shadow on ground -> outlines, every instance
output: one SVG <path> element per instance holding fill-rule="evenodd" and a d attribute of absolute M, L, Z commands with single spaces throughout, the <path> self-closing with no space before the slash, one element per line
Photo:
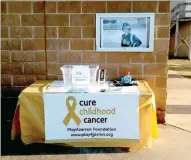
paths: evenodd
<path fill-rule="evenodd" d="M 8 98 L 4 97 L 0 99 L 2 103 L 1 108 L 1 136 L 1 154 L 2 156 L 19 155 L 45 155 L 66 154 L 83 154 L 90 153 L 88 154 L 95 153 L 127 153 L 129 150 L 126 148 L 78 148 L 62 146 L 55 145 L 49 144 L 36 143 L 28 145 L 24 145 L 18 137 L 15 141 L 11 140 L 11 131 L 12 121 L 16 105 L 18 98 Z"/>
<path fill-rule="evenodd" d="M 128 149 L 124 148 L 82 148 L 68 147 L 55 145 L 47 144 L 41 144 L 33 143 L 35 144 L 26 145 L 22 144 L 20 140 L 16 140 L 14 141 L 2 144 L 2 150 L 1 152 L 2 156 L 19 155 L 46 155 L 65 154 L 87 154 L 87 153 L 89 154 L 94 153 L 92 154 L 99 153 L 125 153 L 129 152 Z"/>
<path fill-rule="evenodd" d="M 186 78 L 191 78 L 191 61 L 187 59 L 169 59 L 168 62 L 168 69 L 170 70 L 177 71 L 178 73 Z"/>
<path fill-rule="evenodd" d="M 191 105 L 167 105 L 167 108 L 166 113 L 169 114 L 191 114 Z"/>

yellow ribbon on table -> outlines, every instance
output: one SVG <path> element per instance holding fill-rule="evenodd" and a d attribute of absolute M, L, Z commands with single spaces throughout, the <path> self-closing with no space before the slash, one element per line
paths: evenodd
<path fill-rule="evenodd" d="M 73 96 L 69 96 L 66 100 L 66 105 L 68 109 L 69 112 L 68 113 L 66 117 L 64 118 L 63 122 L 65 125 L 69 125 L 68 124 L 71 118 L 73 118 L 77 125 L 79 125 L 81 121 L 79 117 L 78 117 L 74 111 L 75 111 L 76 107 L 76 100 Z M 68 102 L 73 101 L 72 105 Z"/>

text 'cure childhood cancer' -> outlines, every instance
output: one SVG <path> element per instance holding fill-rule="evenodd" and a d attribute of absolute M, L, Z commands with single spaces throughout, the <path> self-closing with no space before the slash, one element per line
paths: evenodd
<path fill-rule="evenodd" d="M 64 118 L 63 122 L 65 125 L 69 125 L 68 124 L 71 119 L 73 119 L 78 126 L 81 122 L 82 120 L 85 123 L 107 123 L 107 117 L 103 117 L 103 115 L 115 115 L 116 113 L 115 107 L 107 109 L 100 109 L 97 107 L 96 106 L 96 100 L 80 100 L 78 106 L 82 107 L 81 109 L 80 107 L 79 113 L 76 113 L 75 108 L 76 110 L 77 102 L 74 96 L 69 96 L 66 100 L 66 104 L 68 111 L 68 113 L 66 117 Z M 101 115 L 100 117 L 92 118 L 89 117 L 83 118 L 83 120 L 80 119 L 78 115 Z"/>

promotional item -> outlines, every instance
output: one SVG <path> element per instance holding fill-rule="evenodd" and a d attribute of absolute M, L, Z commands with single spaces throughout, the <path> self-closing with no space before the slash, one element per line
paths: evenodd
<path fill-rule="evenodd" d="M 99 72 L 98 83 L 100 84 L 104 84 L 106 79 L 106 70 L 100 69 Z"/>
<path fill-rule="evenodd" d="M 126 72 L 126 75 L 121 77 L 121 83 L 126 83 L 127 84 L 131 83 L 132 79 L 131 74 L 130 76 L 130 72 Z"/>

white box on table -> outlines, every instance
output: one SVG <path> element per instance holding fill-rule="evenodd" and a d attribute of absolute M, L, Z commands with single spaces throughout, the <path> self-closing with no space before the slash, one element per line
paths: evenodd
<path fill-rule="evenodd" d="M 96 84 L 97 72 L 97 71 L 99 68 L 99 66 L 97 65 L 92 64 L 90 65 L 64 65 L 60 68 L 62 71 L 64 84 L 67 85 L 85 85 Z"/>

